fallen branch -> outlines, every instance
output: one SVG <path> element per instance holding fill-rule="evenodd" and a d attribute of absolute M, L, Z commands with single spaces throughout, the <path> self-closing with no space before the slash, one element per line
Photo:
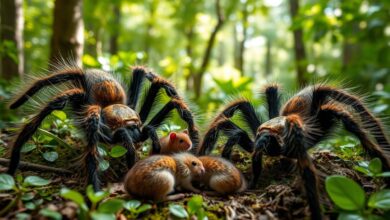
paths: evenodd
<path fill-rule="evenodd" d="M 52 167 L 47 166 L 28 162 L 20 161 L 19 166 L 20 169 L 29 170 L 44 171 L 57 173 L 64 174 L 71 174 L 74 173 L 70 171 L 65 169 Z M 8 165 L 10 161 L 9 159 L 1 158 L 0 159 L 0 165 L 7 166 L 9 166 Z"/>

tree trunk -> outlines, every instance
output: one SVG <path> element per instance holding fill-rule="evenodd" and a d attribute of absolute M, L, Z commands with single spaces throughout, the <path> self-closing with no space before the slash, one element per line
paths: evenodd
<path fill-rule="evenodd" d="M 265 63 L 265 76 L 269 76 L 272 72 L 272 58 L 271 53 L 272 43 L 270 38 L 268 36 L 266 39 L 266 46 Z"/>
<path fill-rule="evenodd" d="M 218 17 L 217 23 L 212 32 L 209 38 L 204 55 L 202 61 L 201 65 L 196 75 L 195 73 L 193 78 L 195 93 L 195 100 L 198 100 L 201 94 L 203 76 L 207 68 L 210 61 L 211 55 L 212 50 L 214 46 L 216 37 L 223 25 L 225 20 L 223 15 L 222 12 L 220 4 L 220 0 L 216 0 L 216 9 L 217 19 Z"/>
<path fill-rule="evenodd" d="M 23 25 L 24 21 L 23 16 L 23 0 L 0 0 L 1 14 L 1 44 L 6 47 L 6 53 L 2 55 L 1 62 L 1 70 L 0 74 L 2 78 L 8 80 L 14 77 L 22 76 L 24 72 L 24 66 L 23 43 Z M 6 46 L 10 43 L 10 47 Z"/>
<path fill-rule="evenodd" d="M 248 18 L 248 11 L 247 4 L 248 6 L 248 1 L 247 1 L 243 4 L 242 15 L 242 39 L 239 41 L 238 56 L 237 68 L 240 72 L 242 77 L 243 76 L 245 75 L 244 62 L 245 47 L 245 43 L 247 39 Z"/>
<path fill-rule="evenodd" d="M 146 58 L 145 56 L 144 61 L 146 64 L 149 60 L 150 55 L 151 47 L 150 47 L 152 43 L 150 42 L 153 40 L 151 36 L 154 24 L 156 13 L 158 6 L 159 1 L 152 1 L 151 3 L 150 1 L 149 12 L 149 17 L 147 18 L 146 31 L 144 39 L 144 51 L 146 54 Z"/>
<path fill-rule="evenodd" d="M 306 68 L 307 64 L 306 55 L 303 39 L 303 31 L 301 27 L 298 27 L 300 28 L 297 28 L 293 31 L 294 41 L 295 62 L 297 74 L 297 81 L 299 86 L 304 86 L 307 84 L 306 73 Z M 298 15 L 299 5 L 299 0 L 289 0 L 290 4 L 290 9 L 291 21 L 293 22 L 297 15 Z"/>
<path fill-rule="evenodd" d="M 110 54 L 116 54 L 118 51 L 118 41 L 120 29 L 121 13 L 120 8 L 120 4 L 119 2 L 113 5 L 113 15 L 114 15 L 112 27 L 113 27 L 112 32 L 110 38 Z"/>
<path fill-rule="evenodd" d="M 194 71 L 193 58 L 194 60 L 193 53 L 193 46 L 194 30 L 194 26 L 192 25 L 186 29 L 185 34 L 187 39 L 186 52 L 187 56 L 189 57 L 191 61 L 188 63 L 187 67 L 188 71 L 188 75 L 186 77 L 186 88 L 188 91 L 192 91 L 193 89 L 193 82 L 191 82 L 190 78 L 194 75 L 195 69 Z"/>
<path fill-rule="evenodd" d="M 84 29 L 82 9 L 82 0 L 56 0 L 54 10 L 53 33 L 51 43 L 50 64 L 55 65 L 62 61 L 64 61 L 77 64 L 78 66 L 82 66 L 82 60 L 84 37 L 83 33 Z"/>

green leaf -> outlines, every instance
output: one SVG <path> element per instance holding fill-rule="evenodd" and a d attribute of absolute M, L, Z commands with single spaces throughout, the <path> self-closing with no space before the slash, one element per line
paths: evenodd
<path fill-rule="evenodd" d="M 99 202 L 103 199 L 109 195 L 109 192 L 101 191 L 95 192 L 93 189 L 92 185 L 89 185 L 87 188 L 87 195 L 90 201 L 95 204 Z"/>
<path fill-rule="evenodd" d="M 105 148 L 103 147 L 105 146 L 99 146 L 97 147 L 99 155 L 99 156 L 103 157 L 107 156 L 107 152 Z"/>
<path fill-rule="evenodd" d="M 86 205 L 83 197 L 79 192 L 72 190 L 71 190 L 67 188 L 62 188 L 60 192 L 60 194 L 63 198 L 71 200 L 80 206 Z"/>
<path fill-rule="evenodd" d="M 338 176 L 334 175 L 336 176 L 331 176 L 327 178 L 325 184 L 326 190 L 332 200 L 336 205 L 342 209 L 350 211 L 363 210 L 365 205 L 365 194 L 363 190 L 357 183 L 350 179 L 346 177 L 342 176 Z"/>
<path fill-rule="evenodd" d="M 143 204 L 143 205 L 139 207 L 136 211 L 137 214 L 139 214 L 151 209 L 153 207 L 149 204 Z"/>
<path fill-rule="evenodd" d="M 101 159 L 99 162 L 99 169 L 100 171 L 104 171 L 108 169 L 110 165 L 108 161 L 107 160 Z"/>
<path fill-rule="evenodd" d="M 338 215 L 338 220 L 365 220 L 364 216 L 361 215 L 357 213 L 340 213 L 339 217 Z"/>
<path fill-rule="evenodd" d="M 49 151 L 51 152 L 46 152 L 41 155 L 44 157 L 45 161 L 46 160 L 50 162 L 53 162 L 58 159 L 58 153 L 55 151 Z"/>
<path fill-rule="evenodd" d="M 141 202 L 137 200 L 131 200 L 124 203 L 124 208 L 130 211 L 133 211 L 138 208 L 141 204 Z"/>
<path fill-rule="evenodd" d="M 170 204 L 169 206 L 169 210 L 171 214 L 179 218 L 188 218 L 188 214 L 186 210 L 185 210 L 183 206 L 175 204 Z"/>
<path fill-rule="evenodd" d="M 27 213 L 20 213 L 16 214 L 16 219 L 19 220 L 27 220 L 31 219 L 31 215 Z"/>
<path fill-rule="evenodd" d="M 357 171 L 362 173 L 366 175 L 371 175 L 370 169 L 369 171 L 367 168 L 366 168 L 359 166 L 354 166 L 354 169 Z"/>
<path fill-rule="evenodd" d="M 25 186 L 30 186 L 28 185 L 35 186 L 44 186 L 49 184 L 50 182 L 50 181 L 37 176 L 29 176 L 25 178 L 23 184 Z"/>
<path fill-rule="evenodd" d="M 385 177 L 390 177 L 390 172 L 388 171 L 389 172 L 385 172 L 378 174 L 378 176 Z"/>
<path fill-rule="evenodd" d="M 199 195 L 196 195 L 194 196 L 189 200 L 188 205 L 188 211 L 190 214 L 194 214 L 199 210 L 202 208 L 203 202 L 203 197 Z"/>
<path fill-rule="evenodd" d="M 380 159 L 379 158 L 375 158 L 371 160 L 369 164 L 369 167 L 368 167 L 370 171 L 374 174 L 378 174 L 382 172 L 382 163 Z"/>
<path fill-rule="evenodd" d="M 93 212 L 91 214 L 92 219 L 95 220 L 116 220 L 116 218 L 114 214 L 103 213 Z"/>
<path fill-rule="evenodd" d="M 65 121 L 67 118 L 67 116 L 65 112 L 59 110 L 55 110 L 50 114 L 54 115 L 54 116 L 62 121 Z"/>
<path fill-rule="evenodd" d="M 21 200 L 26 201 L 28 201 L 34 198 L 35 194 L 34 196 L 34 193 L 30 192 L 28 193 L 26 193 L 22 195 Z"/>
<path fill-rule="evenodd" d="M 36 145 L 35 144 L 27 143 L 25 144 L 24 144 L 21 150 L 22 153 L 26 153 L 31 151 L 35 149 L 36 147 Z"/>
<path fill-rule="evenodd" d="M 29 210 L 35 210 L 36 209 L 36 205 L 32 202 L 28 202 L 24 204 L 25 208 Z"/>
<path fill-rule="evenodd" d="M 15 187 L 15 182 L 12 176 L 7 174 L 0 174 L 0 190 L 9 190 L 13 189 L 14 185 Z"/>
<path fill-rule="evenodd" d="M 119 199 L 110 199 L 112 200 L 108 200 L 103 203 L 99 205 L 98 210 L 98 212 L 105 213 L 117 213 L 123 207 L 124 201 Z"/>
<path fill-rule="evenodd" d="M 117 158 L 123 156 L 125 153 L 126 155 L 127 149 L 121 146 L 116 146 L 112 148 L 110 152 L 110 156 L 114 158 Z"/>
<path fill-rule="evenodd" d="M 60 220 L 62 219 L 62 215 L 59 212 L 48 209 L 43 209 L 41 210 L 40 210 L 39 214 L 43 216 L 50 218 L 48 219 Z"/>
<path fill-rule="evenodd" d="M 63 140 L 56 135 L 46 130 L 40 128 L 38 129 L 39 133 L 40 133 L 44 135 L 54 139 L 58 144 L 68 149 L 74 150 L 73 149 L 73 148 Z"/>
<path fill-rule="evenodd" d="M 376 208 L 386 210 L 390 210 L 390 189 L 385 189 L 378 192 L 374 193 L 369 197 L 368 206 L 372 208 Z"/>

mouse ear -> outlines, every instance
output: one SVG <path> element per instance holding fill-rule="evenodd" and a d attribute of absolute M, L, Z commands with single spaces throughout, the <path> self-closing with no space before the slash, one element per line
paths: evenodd
<path fill-rule="evenodd" d="M 175 140 L 177 135 L 176 134 L 175 132 L 171 132 L 169 136 L 170 138 L 170 140 Z"/>
<path fill-rule="evenodd" d="M 188 130 L 186 129 L 182 131 L 184 132 L 182 133 L 188 134 Z"/>

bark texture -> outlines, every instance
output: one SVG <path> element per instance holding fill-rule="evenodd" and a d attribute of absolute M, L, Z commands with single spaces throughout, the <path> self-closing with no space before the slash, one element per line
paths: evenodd
<path fill-rule="evenodd" d="M 50 63 L 54 65 L 63 60 L 73 62 L 80 66 L 82 65 L 82 60 L 84 37 L 84 29 L 82 7 L 82 0 L 56 0 L 54 10 L 53 33 L 51 43 Z"/>

